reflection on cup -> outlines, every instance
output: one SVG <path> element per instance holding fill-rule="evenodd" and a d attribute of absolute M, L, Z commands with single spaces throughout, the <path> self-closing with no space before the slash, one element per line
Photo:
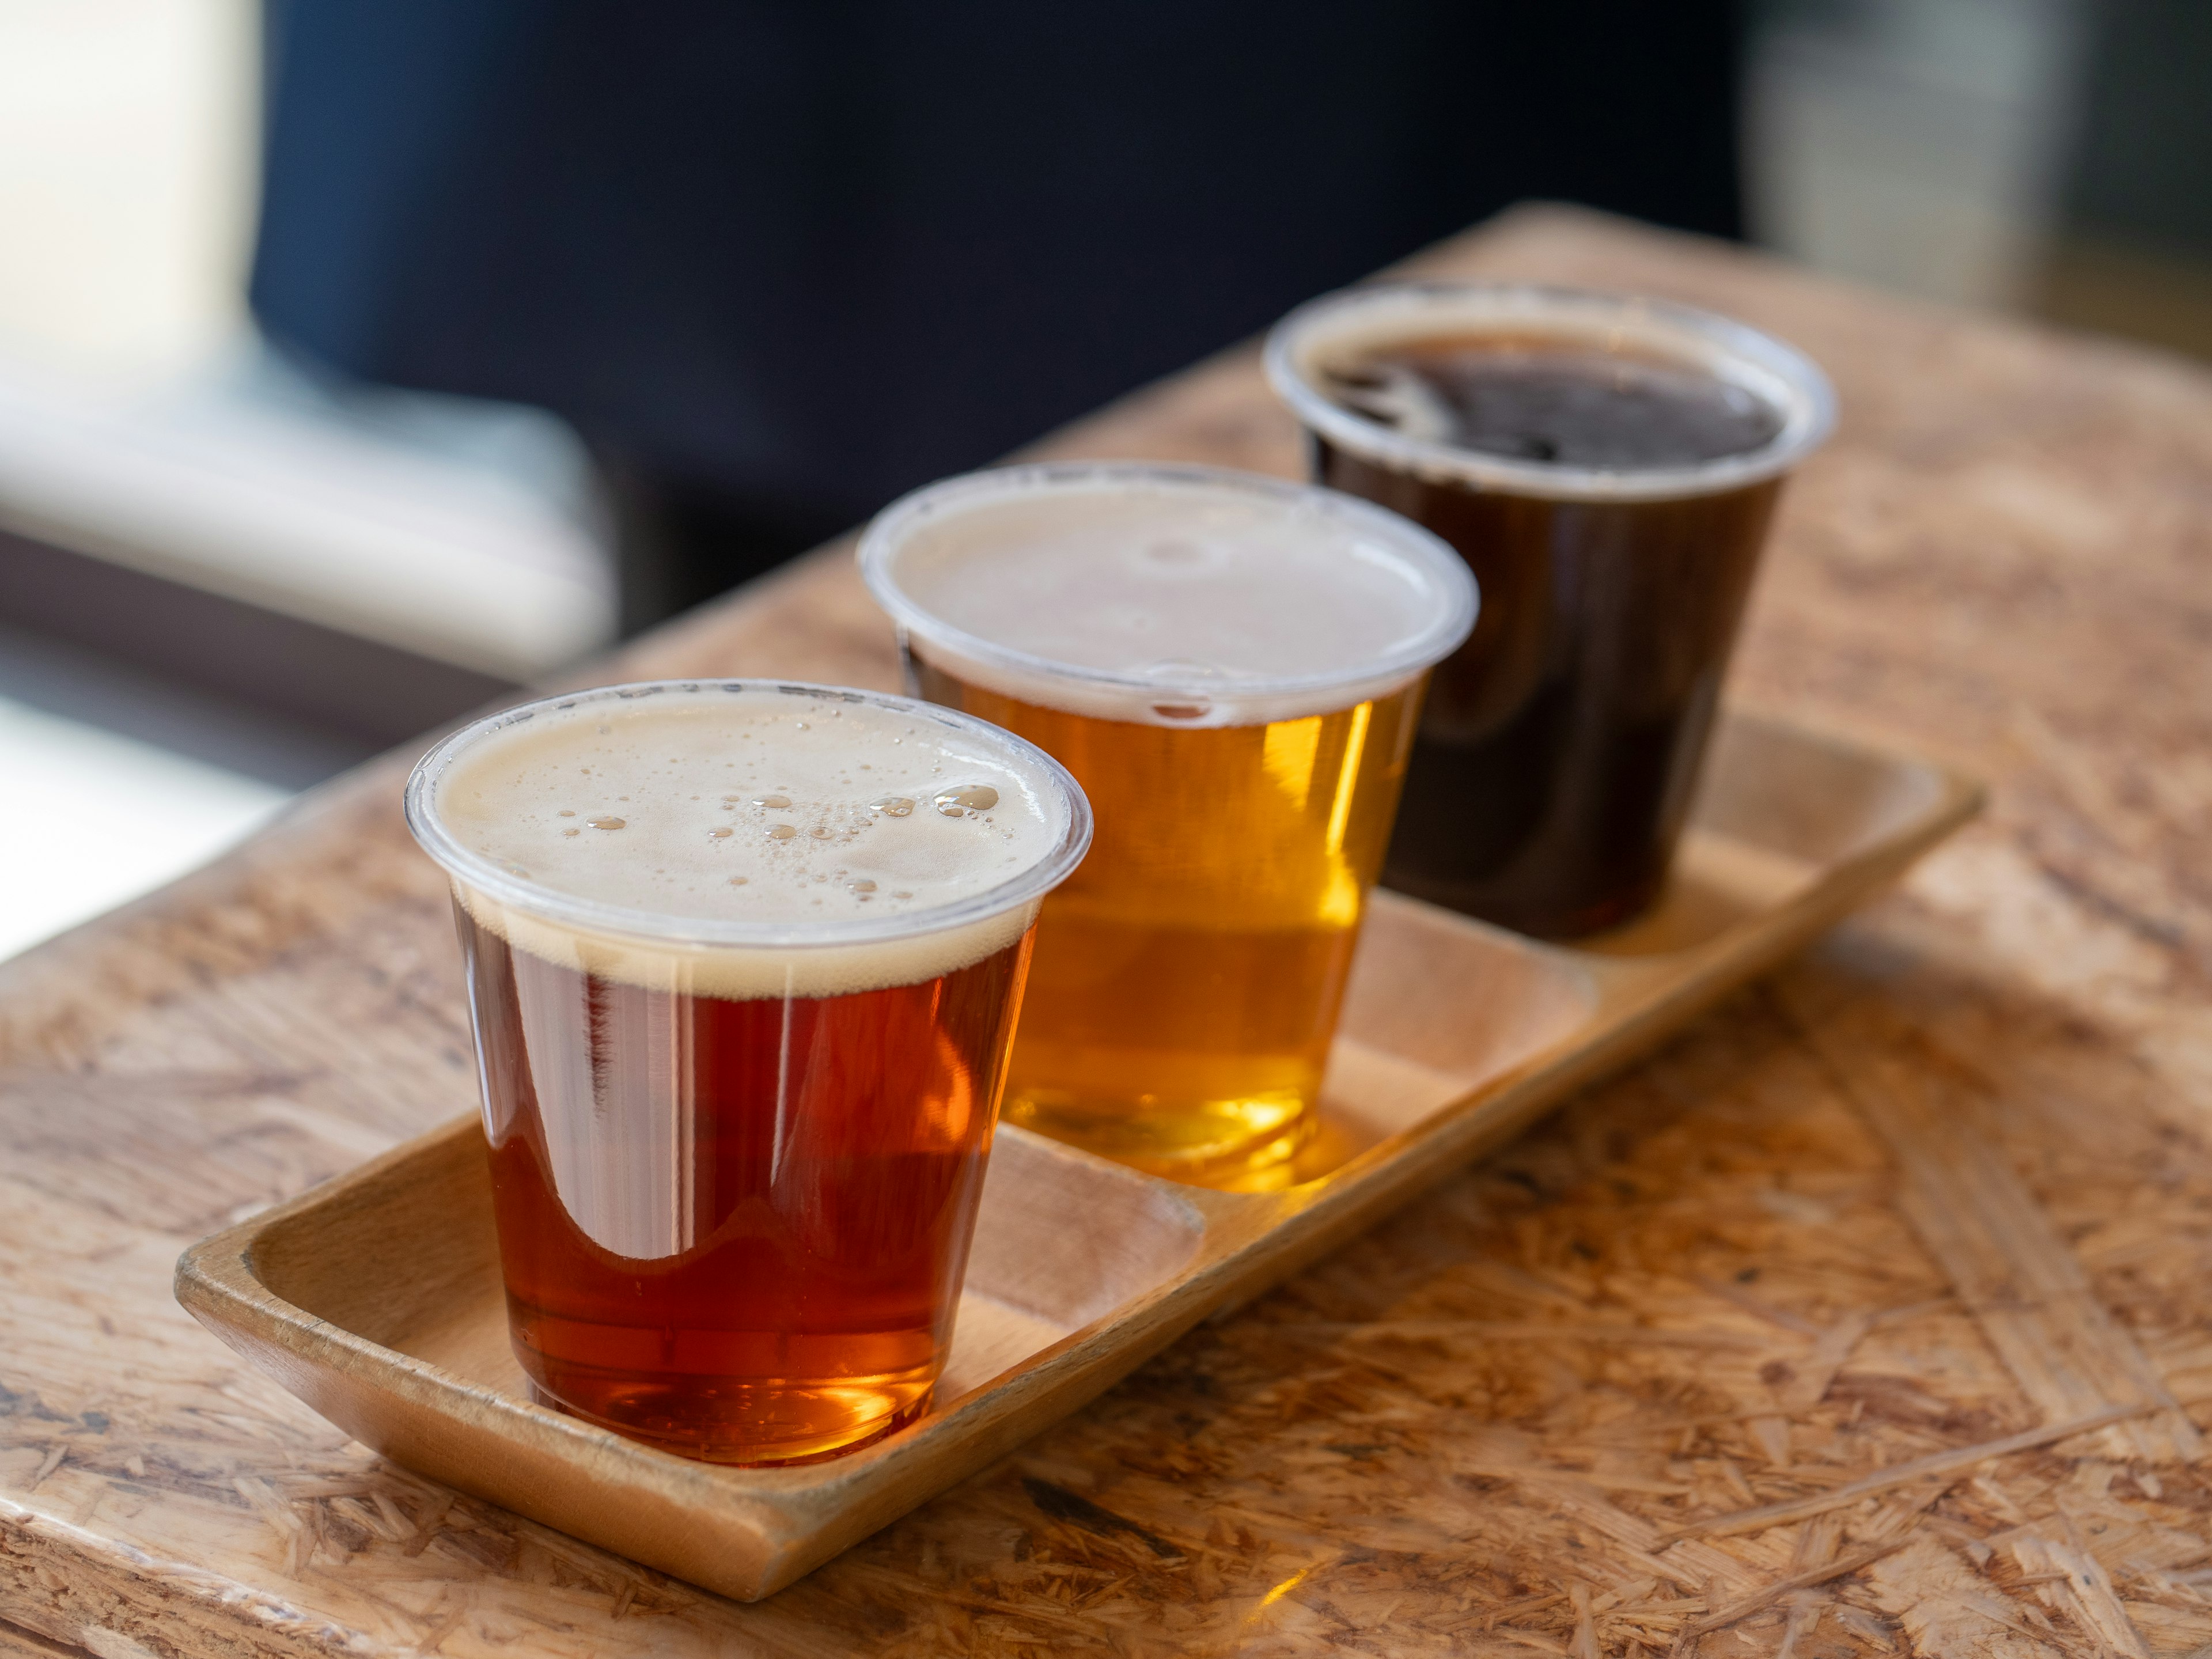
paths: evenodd
<path fill-rule="evenodd" d="M 1436 532 L 1460 551 L 1481 582 L 1485 605 L 1473 638 L 1434 674 L 1383 879 L 1392 887 L 1536 934 L 1569 938 L 1627 921 L 1657 895 L 1688 806 L 1741 615 L 1784 474 L 1827 434 L 1834 401 L 1820 370 L 1791 348 L 1721 318 L 1659 302 L 1546 289 L 1432 283 L 1373 286 L 1316 300 L 1279 323 L 1267 348 L 1270 380 L 1307 427 L 1316 478 L 1391 508 Z"/>
<path fill-rule="evenodd" d="M 1083 857 L 1090 818 L 1079 789 L 1048 757 L 975 720 L 907 700 L 809 686 L 741 682 L 628 686 L 546 700 L 478 721 L 433 749 L 407 786 L 410 826 L 451 878 L 470 988 L 500 1242 L 515 1351 L 542 1401 L 672 1451 L 726 1463 L 787 1462 L 848 1449 L 919 1414 L 945 1360 L 1040 901 Z"/>
<path fill-rule="evenodd" d="M 1156 1174 L 1218 1186 L 1281 1185 L 1312 1118 L 1365 900 L 1381 863 L 1427 668 L 1463 639 L 1476 611 L 1474 587 L 1452 550 L 1405 520 L 1339 495 L 1224 471 L 1105 465 L 1015 468 L 945 481 L 896 502 L 866 532 L 860 556 L 872 592 L 898 623 L 918 691 L 1017 732 L 1060 759 L 1080 781 L 1098 817 L 1091 857 L 1046 904 L 1006 1099 L 1009 1119 Z"/>

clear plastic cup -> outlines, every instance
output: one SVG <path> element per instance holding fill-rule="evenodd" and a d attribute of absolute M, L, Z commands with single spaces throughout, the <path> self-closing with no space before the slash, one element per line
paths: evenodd
<path fill-rule="evenodd" d="M 734 1464 L 800 1461 L 853 1449 L 920 1413 L 945 1356 L 1040 903 L 1080 862 L 1091 835 L 1088 803 L 1067 772 L 1034 746 L 975 719 L 908 699 L 819 686 L 744 681 L 633 684 L 546 699 L 483 719 L 441 741 L 416 768 L 404 795 L 410 828 L 451 879 L 468 982 L 514 1347 L 542 1401 L 683 1455 Z"/>
<path fill-rule="evenodd" d="M 1271 332 L 1265 358 L 1272 383 L 1308 430 L 1314 478 L 1391 508 L 1433 530 L 1458 550 L 1481 581 L 1486 604 L 1473 637 L 1436 672 L 1383 878 L 1391 886 L 1540 936 L 1576 937 L 1628 920 L 1657 896 L 1688 807 L 1741 616 L 1784 478 L 1832 429 L 1835 401 L 1824 375 L 1796 349 L 1722 317 L 1656 301 L 1556 289 L 1469 283 L 1377 284 L 1325 297 L 1295 310 Z M 1569 460 L 1565 433 L 1578 398 L 1635 399 L 1688 459 Z M 1524 376 L 1557 370 L 1551 395 L 1472 378 L 1485 361 Z M 1501 398 L 1519 398 L 1528 424 L 1514 428 L 1499 412 Z M 1746 440 L 1730 453 L 1719 437 L 1734 429 Z"/>
<path fill-rule="evenodd" d="M 1095 805 L 1098 839 L 1086 866 L 1047 902 L 1006 1102 L 1009 1119 L 1156 1174 L 1222 1187 L 1281 1185 L 1309 1132 L 1355 940 L 1387 837 L 1426 672 L 1472 626 L 1478 599 L 1462 561 L 1418 526 L 1337 493 L 1212 469 L 1103 464 L 1014 467 L 948 480 L 896 502 L 863 537 L 860 563 L 872 591 L 896 622 L 917 691 L 1018 732 L 1066 763 Z"/>

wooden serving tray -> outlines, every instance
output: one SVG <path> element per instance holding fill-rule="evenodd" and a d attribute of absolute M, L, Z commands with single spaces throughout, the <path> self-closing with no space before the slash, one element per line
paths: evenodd
<path fill-rule="evenodd" d="M 1979 809 L 1979 787 L 1939 769 L 1737 714 L 1723 720 L 1669 889 L 1651 915 L 1577 950 L 1544 945 L 1385 891 L 1375 896 L 1325 1091 L 1325 1127 L 1297 1187 L 1268 1195 L 1219 1194 L 1148 1177 L 1009 1127 L 998 1131 L 951 1352 L 931 1413 L 907 1430 L 845 1458 L 794 1468 L 732 1469 L 687 1462 L 534 1404 L 509 1346 L 480 1130 L 465 1117 L 187 1250 L 178 1265 L 178 1298 L 217 1335 L 335 1424 L 396 1462 L 700 1585 L 748 1601 L 770 1594 L 1082 1405 L 1210 1313 L 1253 1295 L 1403 1203 L 1410 1194 L 1516 1133 L 1579 1085 L 1631 1058 L 1838 919 Z"/>

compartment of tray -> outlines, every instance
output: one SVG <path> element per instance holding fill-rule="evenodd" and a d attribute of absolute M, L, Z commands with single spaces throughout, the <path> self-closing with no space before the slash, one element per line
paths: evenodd
<path fill-rule="evenodd" d="M 1827 878 L 1850 883 L 1854 902 L 1896 872 L 1881 860 L 1885 850 L 1916 856 L 1915 830 L 1955 822 L 1948 811 L 1967 804 L 1970 790 L 1934 766 L 1869 751 L 1759 716 L 1736 714 L 1718 722 L 1697 798 L 1660 900 L 1644 916 L 1605 935 L 1576 942 L 1579 950 L 1606 956 L 1645 956 L 1695 949 L 1787 909 Z"/>
<path fill-rule="evenodd" d="M 1600 985 L 1587 968 L 1559 951 L 1386 890 L 1371 901 L 1323 1086 L 1324 1137 L 1301 1165 L 1310 1178 L 1384 1138 L 1415 1128 L 1436 1112 L 1571 1039 L 1595 1018 L 1601 1000 Z"/>
<path fill-rule="evenodd" d="M 1729 990 L 1759 963 L 1787 952 L 1878 890 L 1975 809 L 1978 791 L 1930 764 L 1869 751 L 1758 715 L 1735 713 L 1719 722 L 1699 793 L 1662 893 L 1648 913 L 1625 927 L 1566 945 L 1545 945 L 1382 890 L 1375 894 L 1324 1087 L 1325 1134 L 1301 1165 L 1309 1178 L 1324 1174 L 1383 1139 L 1412 1131 L 1541 1055 L 1625 1026 L 1633 1006 L 1663 1000 L 1674 1016 Z"/>

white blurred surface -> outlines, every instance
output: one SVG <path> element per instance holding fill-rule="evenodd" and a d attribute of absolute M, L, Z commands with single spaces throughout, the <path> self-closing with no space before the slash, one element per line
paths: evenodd
<path fill-rule="evenodd" d="M 2080 96 L 2088 0 L 1764 0 L 1748 50 L 1743 137 L 1748 216 L 1753 239 L 1824 271 L 1952 302 L 2007 307 L 2027 300 L 2058 213 L 2063 167 Z"/>
<path fill-rule="evenodd" d="M 6 806 L 0 812 L 0 958 L 147 891 L 203 863 L 267 819 L 289 797 L 279 787 L 0 697 L 0 779 L 5 780 Z"/>
<path fill-rule="evenodd" d="M 261 21 L 258 0 L 0 0 L 0 527 L 495 676 L 528 679 L 610 641 L 617 612 L 611 557 L 589 459 L 572 432 L 549 414 L 502 404 L 320 383 L 284 362 L 258 341 L 244 301 L 258 186 Z"/>
<path fill-rule="evenodd" d="M 0 270 L 0 343 L 79 373 L 136 377 L 175 372 L 221 348 L 244 324 L 242 280 L 252 227 L 258 149 L 259 8 L 255 0 L 0 0 L 0 224 L 6 227 Z"/>
<path fill-rule="evenodd" d="M 525 680 L 547 672 L 611 641 L 616 617 L 615 576 L 587 456 L 565 425 L 540 411 L 469 399 L 325 385 L 295 369 L 247 335 L 198 368 L 153 383 L 121 385 L 0 357 L 0 528 L 503 678 Z"/>

